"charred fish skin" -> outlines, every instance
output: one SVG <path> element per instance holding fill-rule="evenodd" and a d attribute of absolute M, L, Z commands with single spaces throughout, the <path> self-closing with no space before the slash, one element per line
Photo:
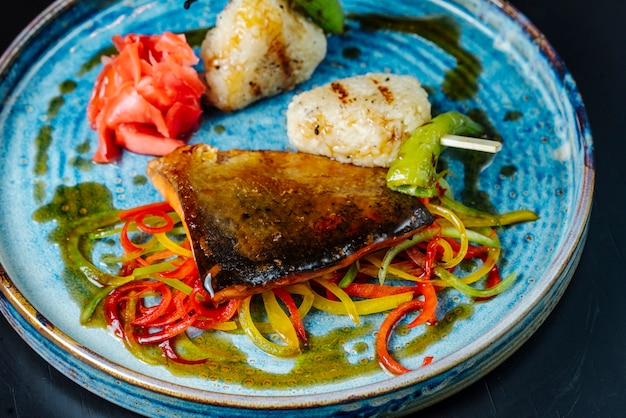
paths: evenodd
<path fill-rule="evenodd" d="M 273 287 L 301 281 L 349 265 L 364 254 L 405 239 L 420 228 L 433 222 L 432 216 L 417 198 L 394 192 L 385 186 L 386 169 L 360 167 L 309 154 L 280 151 L 254 151 L 232 150 L 220 152 L 206 144 L 180 148 L 167 156 L 151 161 L 147 171 L 157 188 L 180 214 L 186 225 L 199 271 L 203 278 L 212 271 L 211 286 L 217 300 L 246 296 Z"/>

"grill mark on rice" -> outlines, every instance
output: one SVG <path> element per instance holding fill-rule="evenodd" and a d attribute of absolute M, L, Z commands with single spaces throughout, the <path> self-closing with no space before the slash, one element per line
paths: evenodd
<path fill-rule="evenodd" d="M 337 95 L 338 99 L 344 104 L 348 102 L 347 98 L 348 98 L 349 95 L 347 89 L 339 82 L 332 82 L 331 84 L 331 88 L 333 92 Z"/>
<path fill-rule="evenodd" d="M 394 96 L 392 91 L 386 86 L 381 85 L 377 87 L 379 91 L 382 95 L 387 103 L 388 104 L 392 104 L 394 101 Z"/>

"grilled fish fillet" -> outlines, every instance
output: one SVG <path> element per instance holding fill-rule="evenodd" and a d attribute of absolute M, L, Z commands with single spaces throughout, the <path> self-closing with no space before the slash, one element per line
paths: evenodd
<path fill-rule="evenodd" d="M 184 220 L 200 275 L 205 278 L 205 288 L 214 295 L 214 302 L 243 297 L 274 287 L 303 281 L 349 265 L 364 254 L 400 241 L 434 220 L 417 198 L 394 192 L 386 187 L 384 169 L 359 167 L 310 154 L 278 151 L 248 151 L 238 150 L 220 151 L 208 145 L 192 145 L 180 148 L 165 156 L 149 162 L 147 172 L 154 185 Z"/>
<path fill-rule="evenodd" d="M 218 17 L 215 27 L 209 31 L 202 45 L 200 55 L 204 63 L 206 80 L 208 86 L 207 97 L 214 106 L 224 111 L 230 112 L 240 109 L 257 100 L 292 89 L 295 85 L 308 79 L 326 54 L 327 42 L 323 31 L 301 14 L 297 12 L 284 0 L 231 0 Z"/>

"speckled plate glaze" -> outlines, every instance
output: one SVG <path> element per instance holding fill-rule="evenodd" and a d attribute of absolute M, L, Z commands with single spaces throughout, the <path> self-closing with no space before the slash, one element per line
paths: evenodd
<path fill-rule="evenodd" d="M 521 208 L 534 209 L 542 218 L 537 222 L 511 227 L 502 233 L 505 273 L 516 271 L 519 279 L 509 290 L 488 303 L 473 304 L 470 318 L 456 321 L 446 337 L 430 344 L 426 352 L 402 360 L 415 371 L 395 378 L 382 371 L 301 387 L 259 389 L 246 387 L 239 375 L 227 381 L 173 375 L 165 368 L 141 363 L 104 329 L 80 326 L 79 309 L 62 279 L 64 266 L 58 248 L 46 238 L 55 224 L 34 222 L 32 213 L 51 200 L 57 187 L 89 182 L 102 183 L 110 190 L 115 207 L 124 208 L 161 199 L 149 183 L 141 181 L 148 158 L 126 153 L 118 164 L 96 166 L 89 162 L 97 138 L 86 122 L 85 109 L 99 67 L 85 70 L 84 65 L 110 43 L 111 35 L 122 33 L 182 32 L 211 26 L 224 1 L 200 0 L 185 11 L 182 1 L 144 0 L 58 0 L 25 29 L 0 60 L 0 204 L 0 258 L 3 269 L 0 308 L 19 334 L 48 362 L 82 386 L 122 406 L 150 416 L 248 416 L 253 410 L 274 417 L 291 410 L 307 416 L 376 416 L 404 414 L 437 402 L 477 380 L 505 359 L 530 337 L 558 301 L 574 272 L 583 247 L 591 205 L 594 176 L 591 138 L 585 111 L 572 78 L 547 41 L 527 19 L 509 5 L 496 0 L 344 1 L 344 8 L 352 17 L 346 35 L 329 37 L 329 54 L 302 90 L 341 77 L 377 70 L 414 75 L 427 86 L 436 112 L 455 110 L 480 114 L 503 139 L 504 150 L 488 161 L 475 182 L 476 172 L 466 169 L 458 153 L 448 150 L 444 156 L 455 176 L 451 180 L 456 192 L 481 193 L 501 212 Z M 239 113 L 208 115 L 192 142 L 209 142 L 221 148 L 287 149 L 284 112 L 293 92 L 260 102 Z M 390 30 L 364 31 L 356 17 L 369 13 L 426 19 L 444 16 L 447 37 L 435 37 L 432 31 L 414 34 Z M 294 364 L 269 357 L 242 343 L 251 365 L 269 372 L 287 373 Z M 477 94 L 460 97 L 445 93 L 447 72 L 456 68 L 469 84 L 477 74 Z M 350 362 L 373 362 L 373 336 L 369 334 L 356 351 L 350 339 L 336 348 Z M 313 334 L 351 326 L 349 321 L 320 314 L 311 326 Z M 458 305 L 472 302 L 457 293 L 447 292 L 438 315 Z M 396 337 L 393 344 L 402 347 L 413 335 Z M 425 354 L 435 356 L 431 365 L 419 367 Z"/>

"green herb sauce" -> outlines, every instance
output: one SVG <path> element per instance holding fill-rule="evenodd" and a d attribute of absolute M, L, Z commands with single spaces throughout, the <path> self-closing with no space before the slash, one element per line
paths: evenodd
<path fill-rule="evenodd" d="M 82 156 L 77 156 L 69 159 L 69 164 L 79 170 L 85 172 L 90 171 L 93 167 L 93 163 L 90 158 L 80 157 Z"/>
<path fill-rule="evenodd" d="M 208 31 L 212 28 L 208 27 L 206 28 L 201 28 L 189 30 L 184 32 L 185 37 L 188 44 L 193 48 L 199 48 L 204 40 Z"/>
<path fill-rule="evenodd" d="M 48 160 L 48 151 L 53 141 L 52 135 L 53 131 L 53 127 L 50 124 L 41 126 L 35 139 L 35 147 L 36 151 L 34 168 L 33 169 L 34 174 L 39 177 L 44 175 L 49 171 Z"/>
<path fill-rule="evenodd" d="M 133 185 L 137 186 L 141 186 L 147 184 L 148 182 L 148 180 L 146 176 L 144 175 L 135 175 L 137 176 L 133 177 Z"/>
<path fill-rule="evenodd" d="M 75 151 L 79 154 L 85 154 L 90 152 L 91 151 L 91 147 L 89 139 L 86 139 L 83 143 L 79 144 L 75 147 Z"/>
<path fill-rule="evenodd" d="M 95 54 L 87 61 L 82 65 L 77 74 L 78 77 L 82 76 L 101 64 L 101 60 L 103 56 L 109 56 L 117 54 L 117 50 L 114 45 L 110 45 L 100 50 Z"/>
<path fill-rule="evenodd" d="M 363 15 L 348 15 L 349 19 L 359 22 L 361 28 L 365 30 L 389 30 L 414 34 L 422 37 L 436 44 L 447 53 L 455 58 L 457 66 L 445 73 L 442 90 L 446 96 L 452 100 L 461 101 L 473 98 L 479 90 L 478 79 L 482 71 L 482 65 L 476 56 L 461 47 L 460 38 L 461 34 L 458 23 L 452 18 L 448 16 L 414 17 L 396 17 L 374 14 L 365 14 Z"/>
<path fill-rule="evenodd" d="M 77 85 L 77 83 L 73 80 L 64 80 L 59 86 L 59 90 L 62 95 L 65 95 L 71 93 L 76 89 Z"/>
<path fill-rule="evenodd" d="M 89 182 L 71 186 L 62 185 L 57 187 L 51 200 L 46 204 L 38 208 L 33 214 L 33 220 L 43 223 L 55 221 L 56 225 L 48 237 L 51 242 L 58 244 L 65 267 L 62 277 L 64 284 L 72 297 L 80 307 L 86 305 L 100 288 L 89 281 L 81 270 L 80 255 L 90 254 L 92 246 L 91 241 L 81 236 L 75 236 L 76 225 L 84 223 L 90 228 L 94 216 L 110 213 L 114 212 L 111 193 L 108 188 L 101 184 Z M 76 242 L 76 246 L 68 244 L 72 241 Z"/>
<path fill-rule="evenodd" d="M 58 113 L 60 109 L 63 105 L 65 102 L 64 96 L 60 95 L 61 96 L 56 96 L 54 97 L 50 100 L 47 112 L 47 116 L 49 120 L 53 119 Z"/>
<path fill-rule="evenodd" d="M 518 111 L 507 111 L 503 119 L 505 122 L 509 122 L 516 121 L 520 120 L 523 116 L 522 112 Z"/>
<path fill-rule="evenodd" d="M 503 166 L 500 171 L 500 174 L 505 177 L 512 177 L 517 171 L 517 167 L 516 167 L 512 165 L 506 165 L 508 166 Z"/>
<path fill-rule="evenodd" d="M 361 55 L 361 49 L 357 47 L 353 46 L 349 46 L 345 48 L 344 48 L 342 52 L 342 54 L 343 58 L 347 59 L 354 60 L 358 59 Z"/>

